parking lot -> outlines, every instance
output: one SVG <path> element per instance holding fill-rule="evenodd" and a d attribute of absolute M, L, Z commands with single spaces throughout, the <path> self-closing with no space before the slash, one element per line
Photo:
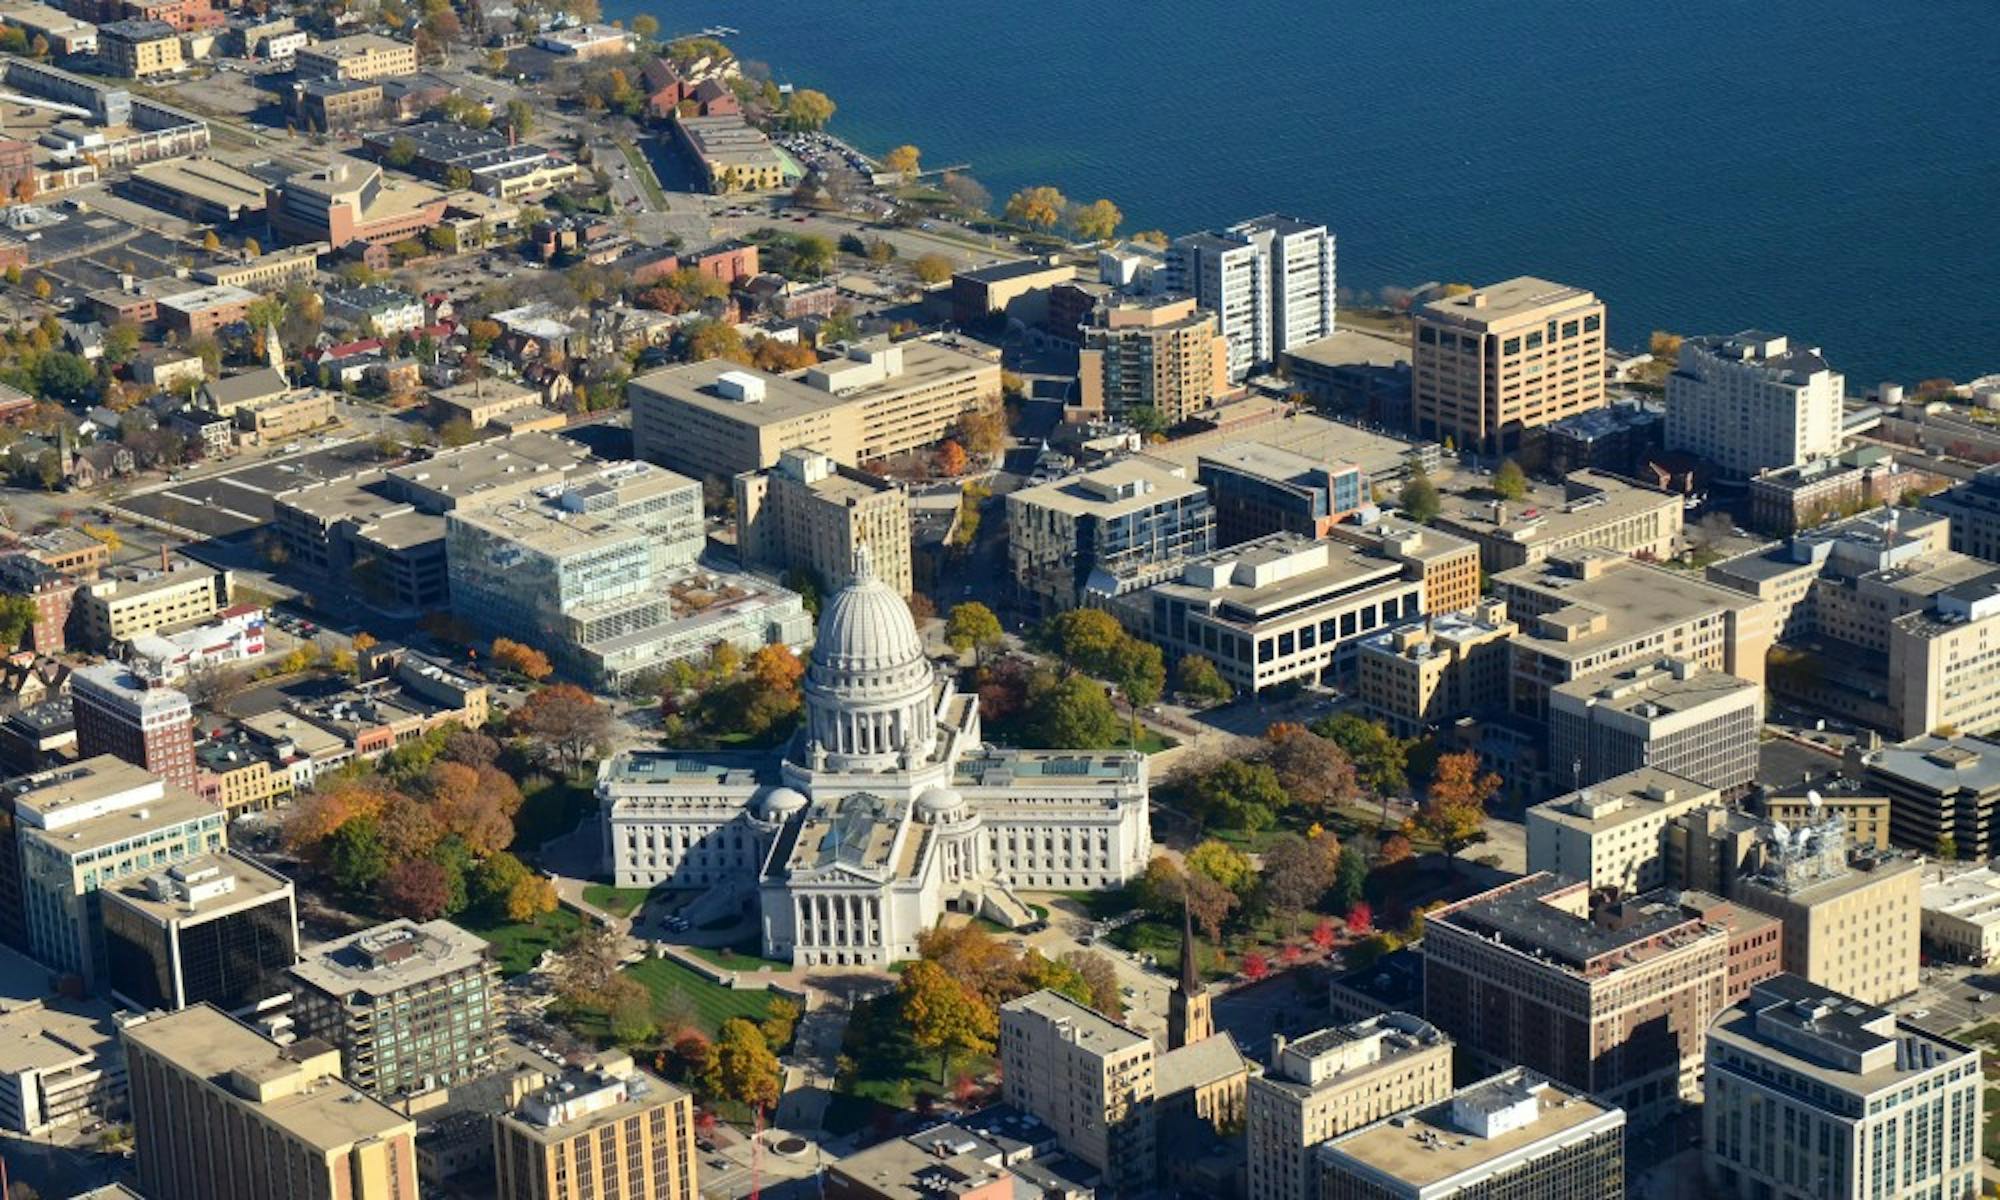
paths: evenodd
<path fill-rule="evenodd" d="M 272 496 L 306 484 L 349 474 L 373 461 L 372 450 L 363 444 L 346 442 L 280 458 L 267 458 L 196 479 L 178 480 L 126 498 L 118 506 L 129 512 L 166 522 L 214 538 L 232 537 L 263 525 L 273 518 Z"/>

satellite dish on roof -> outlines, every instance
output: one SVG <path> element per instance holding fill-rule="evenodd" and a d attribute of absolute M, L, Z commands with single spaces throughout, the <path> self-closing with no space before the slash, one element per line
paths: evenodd
<path fill-rule="evenodd" d="M 1821 794 L 1815 789 L 1809 789 L 1807 793 L 1807 800 L 1811 817 L 1816 820 L 1823 806 L 1823 800 Z"/>

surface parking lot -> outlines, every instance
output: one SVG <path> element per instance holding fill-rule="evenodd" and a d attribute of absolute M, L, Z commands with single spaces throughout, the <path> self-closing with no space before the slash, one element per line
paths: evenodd
<path fill-rule="evenodd" d="M 206 537 L 221 538 L 242 534 L 273 519 L 272 496 L 311 483 L 351 474 L 375 462 L 371 448 L 362 443 L 345 443 L 284 458 L 252 462 L 220 473 L 172 483 L 127 498 L 118 506 L 130 512 L 192 530 Z"/>

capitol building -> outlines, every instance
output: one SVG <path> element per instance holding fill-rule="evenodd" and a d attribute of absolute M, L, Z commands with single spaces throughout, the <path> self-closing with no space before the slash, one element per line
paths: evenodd
<path fill-rule="evenodd" d="M 1115 887 L 1141 874 L 1151 856 L 1146 759 L 1136 752 L 1022 751 L 984 746 L 976 695 L 965 695 L 928 660 L 906 601 L 874 575 L 865 549 L 857 553 L 852 580 L 826 602 L 804 680 L 804 721 L 784 752 L 624 751 L 601 764 L 597 782 L 606 865 L 619 886 L 707 889 L 686 912 L 697 923 L 738 912 L 756 900 L 764 955 L 801 966 L 881 966 L 917 956 L 916 939 L 948 910 L 979 914 L 1011 928 L 1033 919 L 1016 891 Z"/>

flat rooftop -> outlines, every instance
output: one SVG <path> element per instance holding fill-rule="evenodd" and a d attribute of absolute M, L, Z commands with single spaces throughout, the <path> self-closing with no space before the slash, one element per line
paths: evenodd
<path fill-rule="evenodd" d="M 777 782 L 776 757 L 765 751 L 668 751 L 622 750 L 603 762 L 598 775 L 598 786 L 607 788 L 702 784 L 724 787 L 753 787 Z"/>
<path fill-rule="evenodd" d="M 1720 931 L 1708 926 L 1676 905 L 1646 900 L 1629 901 L 1585 916 L 1582 907 L 1588 898 L 1585 884 L 1543 872 L 1435 912 L 1429 920 L 1543 961 L 1547 966 L 1579 977 L 1596 978 Z"/>
<path fill-rule="evenodd" d="M 595 1129 L 612 1126 L 637 1113 L 675 1102 L 689 1093 L 631 1065 L 629 1056 L 612 1054 L 613 1065 L 609 1069 L 571 1068 L 524 1097 L 514 1109 L 499 1116 L 511 1129 L 543 1143 L 566 1140 Z"/>
<path fill-rule="evenodd" d="M 133 177 L 153 186 L 165 188 L 215 204 L 248 209 L 261 209 L 265 203 L 264 182 L 256 177 L 208 157 L 187 157 L 146 164 L 134 168 Z"/>
<path fill-rule="evenodd" d="M 1560 685 L 1550 691 L 1552 697 L 1560 696 L 1582 701 L 1597 709 L 1630 714 L 1648 719 L 1694 711 L 1715 703 L 1736 700 L 1748 694 L 1762 696 L 1761 686 L 1728 673 L 1704 670 L 1694 665 L 1691 670 L 1659 663 L 1621 670 L 1610 675 L 1594 676 Z"/>
<path fill-rule="evenodd" d="M 385 996 L 445 974 L 472 969 L 490 960 L 486 941 L 442 919 L 419 924 L 406 920 L 397 920 L 308 949 L 292 971 L 296 977 L 330 995 L 343 998 L 358 992 L 373 997 Z"/>
<path fill-rule="evenodd" d="M 1242 624 L 1296 614 L 1302 605 L 1348 596 L 1360 588 L 1405 582 L 1401 563 L 1342 542 L 1316 540 L 1292 533 L 1275 533 L 1207 555 L 1187 565 L 1175 579 L 1156 585 L 1156 592 L 1215 607 L 1205 615 Z"/>
<path fill-rule="evenodd" d="M 1623 1124 L 1622 1110 L 1597 1104 L 1584 1094 L 1563 1087 L 1530 1072 L 1517 1069 L 1459 1090 L 1450 1100 L 1368 1126 L 1325 1143 L 1321 1152 L 1324 1161 L 1396 1180 L 1414 1192 L 1474 1172 L 1495 1168 L 1505 1159 L 1602 1130 L 1619 1129 Z M 1480 1125 L 1484 1119 L 1493 1119 L 1490 1136 L 1481 1136 Z"/>
<path fill-rule="evenodd" d="M 1750 997 L 1725 1012 L 1709 1029 L 1708 1039 L 1743 1050 L 1755 1058 L 1791 1072 L 1798 1086 L 1820 1085 L 1862 1098 L 1899 1088 L 1970 1059 L 1976 1068 L 1980 1051 L 1902 1021 L 1895 1014 L 1790 974 L 1781 974 L 1756 984 Z"/>
<path fill-rule="evenodd" d="M 1585 659 L 1606 647 L 1624 645 L 1649 632 L 1678 626 L 1712 612 L 1743 609 L 1761 602 L 1748 595 L 1604 550 L 1580 552 L 1600 559 L 1605 567 L 1596 578 L 1584 579 L 1565 572 L 1563 562 L 1556 558 L 1498 573 L 1493 581 L 1521 628 L 1514 642 L 1558 658 Z M 1511 594 L 1518 589 L 1544 600 L 1560 599 L 1559 605 L 1515 603 Z M 1537 616 L 1526 615 L 1538 609 L 1544 610 Z"/>
<path fill-rule="evenodd" d="M 702 362 L 678 365 L 640 375 L 628 382 L 628 392 L 655 395 L 714 413 L 733 421 L 760 427 L 778 424 L 848 404 L 854 399 L 853 394 L 838 396 L 814 388 L 792 377 L 761 372 L 724 359 L 713 359 Z M 724 374 L 749 375 L 761 380 L 764 390 L 762 401 L 741 401 L 722 395 L 716 381 Z"/>
<path fill-rule="evenodd" d="M 1384 368 L 1406 366 L 1411 362 L 1408 338 L 1395 339 L 1371 332 L 1350 329 L 1337 331 L 1329 336 L 1286 349 L 1284 353 L 1286 358 L 1326 367 L 1347 367 L 1362 366 Z"/>
<path fill-rule="evenodd" d="M 100 1003 L 66 1003 L 61 1001 L 13 1009 L 0 1016 L 0 1075 L 13 1076 L 32 1071 L 52 1071 L 88 1063 L 118 1048 L 118 1032 L 111 1019 L 108 1007 Z"/>
<path fill-rule="evenodd" d="M 238 1078 L 276 1082 L 302 1073 L 302 1059 L 332 1048 L 311 1039 L 282 1048 L 206 1003 L 146 1021 L 126 1030 L 125 1037 L 231 1096 L 268 1122 L 317 1150 L 336 1154 L 359 1142 L 410 1130 L 410 1120 L 331 1075 L 313 1077 L 300 1089 L 260 1103 L 243 1095 L 237 1086 Z"/>
<path fill-rule="evenodd" d="M 1552 313 L 1580 308 L 1598 302 L 1589 290 L 1529 276 L 1522 276 L 1479 288 L 1460 296 L 1430 301 L 1417 310 L 1420 320 L 1472 328 L 1487 328 L 1529 323 Z"/>
<path fill-rule="evenodd" d="M 225 852 L 188 859 L 162 872 L 122 879 L 110 892 L 117 902 L 163 925 L 195 921 L 261 904 L 290 890 L 291 881 L 266 870 L 237 855 Z"/>
<path fill-rule="evenodd" d="M 1968 870 L 1963 870 L 1940 879 L 1926 878 L 1921 889 L 1920 908 L 1984 927 L 2000 924 L 2000 875 L 1990 863 Z"/>
<path fill-rule="evenodd" d="M 1885 746 L 1866 755 L 1864 761 L 1869 771 L 1924 791 L 1939 794 L 1984 794 L 2000 788 L 2000 744 L 1976 737 L 1962 736 L 1947 738 L 1925 735 L 1898 744 Z"/>
<path fill-rule="evenodd" d="M 1065 1025 L 1075 1033 L 1074 1043 L 1096 1054 L 1115 1054 L 1144 1045 L 1151 1046 L 1151 1039 L 1061 994 L 1048 990 L 1041 990 L 1003 1004 L 1000 1009 L 1003 1019 L 1010 1014 L 1024 1014 L 1039 1018 L 1051 1024 Z"/>
<path fill-rule="evenodd" d="M 1657 818 L 1669 808 L 1679 809 L 1691 803 L 1719 803 L 1721 793 L 1697 781 L 1651 767 L 1644 767 L 1538 804 L 1530 810 L 1540 818 L 1562 826 L 1593 833 L 1603 833 L 1634 822 Z"/>
<path fill-rule="evenodd" d="M 520 490 L 553 482 L 591 458 L 589 450 L 573 441 L 542 431 L 530 431 L 442 452 L 429 459 L 387 469 L 386 476 L 411 493 L 422 493 L 444 499 L 471 497 L 496 487 Z"/>
<path fill-rule="evenodd" d="M 1256 444 L 1284 449 L 1321 463 L 1349 462 L 1359 466 L 1371 480 L 1383 481 L 1403 474 L 1410 457 L 1426 443 L 1363 429 L 1308 413 L 1291 414 L 1288 406 L 1277 400 L 1254 397 L 1225 406 L 1204 416 L 1229 420 L 1225 426 L 1145 447 L 1146 457 L 1183 468 L 1193 475 L 1200 457 L 1240 444 Z"/>
<path fill-rule="evenodd" d="M 1135 457 L 1116 461 L 1093 470 L 1011 493 L 1008 502 L 1039 507 L 1075 516 L 1088 515 L 1110 518 L 1136 513 L 1169 501 L 1205 495 L 1205 490 L 1188 475 L 1176 474 L 1169 465 Z"/>
<path fill-rule="evenodd" d="M 1461 491 L 1441 492 L 1439 521 L 1445 528 L 1472 537 L 1502 538 L 1523 545 L 1566 540 L 1652 511 L 1673 509 L 1677 517 L 1684 500 L 1678 496 L 1601 470 L 1585 469 L 1567 475 L 1567 488 L 1531 482 L 1527 495 L 1519 501 L 1498 501 L 1487 495 Z M 1571 490 L 1582 493 L 1571 499 Z"/>

